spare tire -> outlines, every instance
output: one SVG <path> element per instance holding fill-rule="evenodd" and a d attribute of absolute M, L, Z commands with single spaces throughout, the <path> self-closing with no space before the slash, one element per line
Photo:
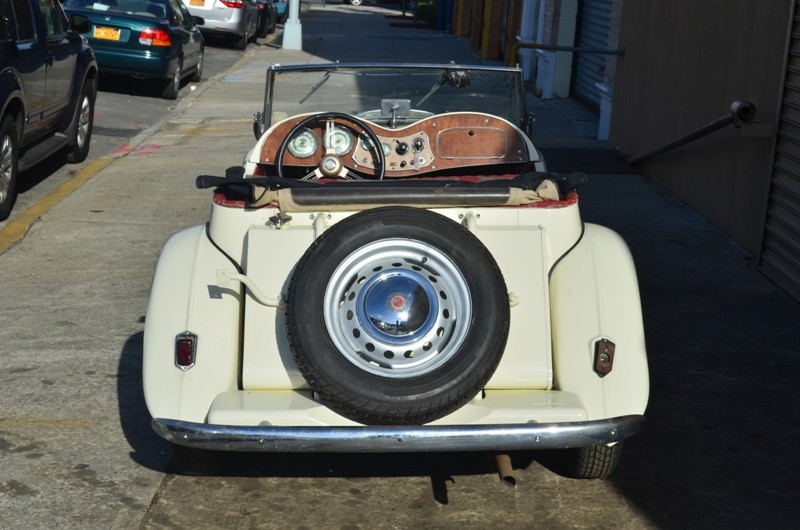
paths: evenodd
<path fill-rule="evenodd" d="M 501 358 L 508 335 L 510 316 L 507 291 L 500 269 L 486 247 L 463 226 L 443 216 L 426 210 L 404 207 L 384 207 L 357 213 L 335 224 L 313 243 L 298 263 L 291 278 L 286 313 L 288 339 L 296 363 L 305 380 L 323 402 L 343 416 L 364 424 L 423 424 L 444 416 L 476 397 L 493 374 Z"/>

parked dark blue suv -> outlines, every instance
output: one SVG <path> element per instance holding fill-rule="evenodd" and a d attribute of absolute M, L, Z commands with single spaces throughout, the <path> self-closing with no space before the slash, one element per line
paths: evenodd
<path fill-rule="evenodd" d="M 0 221 L 9 216 L 15 200 L 18 174 L 50 156 L 65 152 L 67 162 L 82 162 L 88 155 L 93 123 L 94 104 L 97 92 L 97 65 L 93 52 L 80 33 L 90 30 L 88 17 L 76 15 L 68 22 L 57 0 L 0 0 L 0 101 L 2 105 L 0 116 Z"/>

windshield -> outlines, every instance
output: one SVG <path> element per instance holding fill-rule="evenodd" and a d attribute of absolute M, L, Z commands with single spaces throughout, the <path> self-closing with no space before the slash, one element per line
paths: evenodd
<path fill-rule="evenodd" d="M 501 117 L 524 129 L 525 113 L 521 71 L 515 68 L 451 65 L 358 65 L 324 64 L 320 65 L 281 67 L 273 66 L 268 69 L 265 108 L 265 127 L 270 126 L 285 118 L 299 114 L 335 111 L 347 113 L 372 121 L 385 120 L 390 124 L 404 125 L 434 114 L 469 111 L 486 113 Z"/>
<path fill-rule="evenodd" d="M 63 0 L 62 4 L 67 8 L 80 8 L 98 11 L 106 11 L 144 16 L 163 18 L 167 17 L 166 0 Z"/>

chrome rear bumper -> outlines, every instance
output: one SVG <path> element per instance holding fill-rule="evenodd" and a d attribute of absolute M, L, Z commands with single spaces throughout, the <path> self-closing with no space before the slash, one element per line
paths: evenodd
<path fill-rule="evenodd" d="M 223 451 L 318 452 L 343 453 L 497 451 L 571 448 L 618 442 L 628 438 L 641 430 L 644 422 L 644 415 L 629 415 L 601 420 L 561 423 L 497 425 L 356 426 L 348 427 L 293 427 L 216 425 L 158 418 L 152 420 L 152 425 L 157 434 L 172 443 L 183 446 Z"/>

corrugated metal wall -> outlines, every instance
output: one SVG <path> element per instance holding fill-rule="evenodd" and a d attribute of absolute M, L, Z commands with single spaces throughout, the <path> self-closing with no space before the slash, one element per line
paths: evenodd
<path fill-rule="evenodd" d="M 786 69 L 781 106 L 767 215 L 760 258 L 760 267 L 762 272 L 800 301 L 800 2 L 795 2 L 794 6 L 792 31 L 789 38 Z"/>
<path fill-rule="evenodd" d="M 577 47 L 607 49 L 612 8 L 612 0 L 584 0 L 581 5 L 579 13 L 577 41 Z M 577 53 L 575 65 L 573 90 L 574 96 L 594 107 L 599 109 L 600 101 L 600 93 L 595 87 L 595 83 L 604 82 L 606 62 L 605 56 L 595 54 Z"/>

